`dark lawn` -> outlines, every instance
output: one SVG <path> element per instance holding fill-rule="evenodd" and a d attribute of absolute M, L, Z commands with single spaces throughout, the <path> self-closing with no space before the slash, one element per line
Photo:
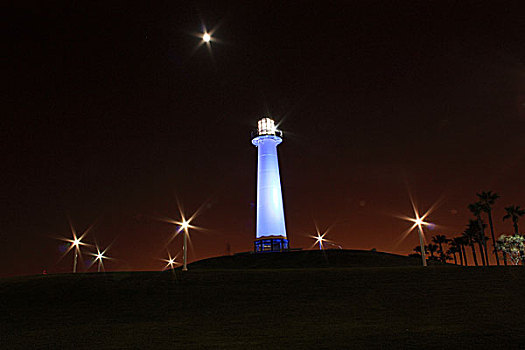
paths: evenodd
<path fill-rule="evenodd" d="M 462 268 L 447 266 L 435 266 L 424 269 L 420 267 L 300 269 L 258 270 L 195 270 L 182 274 L 151 272 L 34 276 L 0 280 L 1 314 L 1 343 L 3 348 L 106 348 L 243 349 L 247 348 L 268 349 L 283 348 L 304 349 L 355 348 L 448 348 L 458 349 L 473 348 L 504 349 L 525 348 L 525 267 Z"/>

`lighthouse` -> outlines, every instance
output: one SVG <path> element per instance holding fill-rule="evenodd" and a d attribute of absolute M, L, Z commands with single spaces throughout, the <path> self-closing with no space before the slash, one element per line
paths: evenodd
<path fill-rule="evenodd" d="M 284 212 L 277 153 L 277 147 L 282 141 L 282 132 L 276 128 L 274 120 L 270 118 L 263 118 L 258 121 L 258 129 L 253 133 L 252 144 L 257 147 L 258 155 L 257 178 L 256 233 L 256 238 L 254 242 L 254 252 L 272 252 L 288 250 L 289 246 L 286 233 Z"/>

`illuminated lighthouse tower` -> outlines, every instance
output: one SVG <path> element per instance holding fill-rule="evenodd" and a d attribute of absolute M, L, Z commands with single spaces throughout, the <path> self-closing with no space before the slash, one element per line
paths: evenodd
<path fill-rule="evenodd" d="M 274 121 L 269 118 L 264 118 L 258 121 L 258 128 L 253 137 L 252 142 L 258 149 L 257 195 L 257 208 L 256 239 L 254 243 L 255 252 L 278 251 L 288 250 L 288 240 L 286 234 L 285 222 L 277 153 L 277 147 L 282 141 L 282 132 L 276 129 Z"/>

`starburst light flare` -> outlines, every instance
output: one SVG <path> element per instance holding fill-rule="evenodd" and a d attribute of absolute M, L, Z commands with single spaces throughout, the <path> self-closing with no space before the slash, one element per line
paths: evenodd
<path fill-rule="evenodd" d="M 316 239 L 316 244 L 318 244 L 319 248 L 319 250 L 322 250 L 323 248 L 323 242 L 327 240 L 324 239 L 324 236 L 327 234 L 325 233 L 322 235 L 319 234 L 321 233 L 317 233 L 317 236 L 311 236 Z"/>
<path fill-rule="evenodd" d="M 214 36 L 215 31 L 220 27 L 221 23 L 220 23 L 213 28 L 208 30 L 204 24 L 202 23 L 200 32 L 194 32 L 190 34 L 195 37 L 200 39 L 199 43 L 195 46 L 190 54 L 190 57 L 197 52 L 201 46 L 205 45 L 212 59 L 213 63 L 214 61 L 212 49 L 212 43 L 222 43 L 222 41 Z"/>
<path fill-rule="evenodd" d="M 423 229 L 424 226 L 429 226 L 433 227 L 436 226 L 432 223 L 424 221 L 436 207 L 440 201 L 436 201 L 424 214 L 420 216 L 420 215 L 413 198 L 409 192 L 409 195 L 414 214 L 414 217 L 402 216 L 397 216 L 400 218 L 407 221 L 413 222 L 413 225 L 403 233 L 401 238 L 398 243 L 398 244 L 408 236 L 413 230 L 417 228 L 420 244 L 422 258 L 422 262 L 423 266 L 427 266 L 426 256 L 425 249 L 425 241 L 426 241 Z"/>
<path fill-rule="evenodd" d="M 177 197 L 177 202 L 179 214 L 181 219 L 180 220 L 176 220 L 169 218 L 164 217 L 158 219 L 164 222 L 169 223 L 178 227 L 175 233 L 167 243 L 168 245 L 178 234 L 183 233 L 183 271 L 187 271 L 187 262 L 188 240 L 191 246 L 191 242 L 189 230 L 192 229 L 198 231 L 208 231 L 201 227 L 196 226 L 191 223 L 201 212 L 208 201 L 205 201 L 188 219 L 185 214 L 181 203 Z"/>
<path fill-rule="evenodd" d="M 329 232 L 332 228 L 333 225 L 329 227 L 328 228 L 328 229 L 321 234 L 321 233 L 316 223 L 314 222 L 315 227 L 317 236 L 308 236 L 311 238 L 315 239 L 315 240 L 314 244 L 309 248 L 312 249 L 317 244 L 319 248 L 319 250 L 323 250 L 324 248 L 323 243 L 327 243 L 331 241 L 324 238 Z"/>
<path fill-rule="evenodd" d="M 169 252 L 168 253 L 168 259 L 163 259 L 161 260 L 167 263 L 164 269 L 173 269 L 179 264 L 176 260 L 178 256 L 178 254 L 174 257 L 173 258 Z"/>
<path fill-rule="evenodd" d="M 105 255 L 105 254 L 109 248 L 109 245 L 105 250 L 101 251 L 100 250 L 98 245 L 96 245 L 96 253 L 87 253 L 90 255 L 95 257 L 90 267 L 94 264 L 98 262 L 98 264 L 97 271 L 100 272 L 102 268 L 103 272 L 104 270 L 104 265 L 103 261 L 104 259 L 109 260 L 113 259 L 109 257 Z"/>
<path fill-rule="evenodd" d="M 92 228 L 93 228 L 94 224 L 89 227 L 78 237 L 76 230 L 73 225 L 71 220 L 69 220 L 69 224 L 71 232 L 72 239 L 60 237 L 57 239 L 70 243 L 69 247 L 65 251 L 60 259 L 61 259 L 66 255 L 72 250 L 74 250 L 73 273 L 77 273 L 77 263 L 79 254 L 81 258 L 81 246 L 89 247 L 91 245 L 86 243 L 82 242 L 83 238 L 87 235 Z"/>

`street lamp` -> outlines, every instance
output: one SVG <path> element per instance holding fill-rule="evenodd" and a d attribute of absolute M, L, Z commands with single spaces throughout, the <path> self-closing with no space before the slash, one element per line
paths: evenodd
<path fill-rule="evenodd" d="M 177 233 L 183 232 L 183 266 L 182 271 L 187 271 L 187 259 L 188 247 L 189 233 L 189 229 L 195 229 L 201 231 L 206 231 L 205 229 L 190 224 L 200 213 L 206 203 L 205 201 L 187 220 L 185 217 L 181 204 L 178 202 L 179 211 L 181 219 L 180 221 L 169 220 L 163 220 L 165 221 L 179 226 Z"/>
<path fill-rule="evenodd" d="M 323 238 L 326 234 L 326 231 L 324 234 L 320 235 L 319 231 L 317 234 L 317 236 L 312 236 L 312 238 L 316 239 L 316 242 L 314 243 L 314 247 L 316 243 L 317 244 L 319 245 L 319 250 L 322 250 L 323 248 L 323 242 L 324 242 L 327 240 Z"/>
<path fill-rule="evenodd" d="M 103 259 L 112 259 L 104 255 L 109 248 L 109 247 L 105 249 L 105 250 L 101 252 L 97 244 L 96 247 L 97 253 L 88 253 L 96 258 L 93 260 L 93 264 L 98 261 L 98 266 L 97 271 L 100 272 L 102 267 L 103 270 L 104 268 L 103 263 Z"/>
<path fill-rule="evenodd" d="M 87 234 L 93 226 L 92 224 L 80 237 L 77 237 L 77 233 L 71 221 L 70 222 L 70 228 L 72 236 L 72 239 L 63 238 L 59 237 L 58 239 L 62 240 L 71 244 L 65 252 L 62 257 L 66 255 L 69 251 L 73 249 L 74 251 L 73 273 L 77 273 L 77 267 L 78 257 L 80 253 L 80 246 L 90 246 L 82 241 L 82 240 Z"/>
<path fill-rule="evenodd" d="M 403 237 L 405 237 L 417 227 L 420 244 L 421 253 L 422 259 L 422 265 L 427 267 L 426 255 L 424 241 L 424 235 L 423 226 L 425 225 L 429 226 L 434 224 L 424 221 L 425 219 L 435 207 L 437 204 L 437 202 L 432 205 L 428 211 L 424 215 L 420 216 L 413 200 L 411 196 L 411 201 L 414 213 L 414 218 L 403 216 L 399 217 L 405 220 L 410 221 L 414 223 L 405 233 Z"/>
<path fill-rule="evenodd" d="M 187 242 L 189 233 L 188 228 L 190 227 L 189 222 L 184 219 L 183 219 L 181 223 L 180 224 L 180 229 L 184 230 L 183 237 L 183 266 L 182 271 L 187 271 Z"/>
<path fill-rule="evenodd" d="M 173 259 L 168 251 L 168 259 L 161 259 L 167 263 L 165 267 L 165 269 L 169 269 L 167 268 L 173 269 L 177 263 L 176 260 L 178 256 L 177 254 Z"/>
<path fill-rule="evenodd" d="M 424 235 L 422 225 L 427 224 L 421 218 L 417 217 L 417 213 L 416 212 L 416 217 L 413 221 L 418 228 L 418 232 L 420 243 L 421 252 L 422 258 L 422 262 L 423 266 L 427 266 L 426 255 L 424 241 Z"/>
<path fill-rule="evenodd" d="M 329 232 L 332 229 L 333 225 L 329 226 L 321 235 L 318 225 L 317 225 L 314 220 L 315 229 L 316 229 L 317 236 L 308 236 L 311 238 L 315 239 L 315 241 L 313 245 L 310 249 L 314 247 L 317 243 L 319 247 L 319 251 L 324 249 L 323 244 L 324 242 L 328 243 L 330 241 L 324 238 Z"/>
<path fill-rule="evenodd" d="M 158 218 L 158 220 L 174 225 L 178 226 L 174 236 L 169 240 L 168 245 L 174 237 L 182 231 L 183 235 L 183 266 L 182 270 L 187 272 L 187 260 L 188 248 L 189 234 L 189 230 L 192 229 L 200 231 L 207 231 L 206 229 L 192 225 L 191 223 L 200 213 L 203 209 L 207 201 L 202 204 L 190 217 L 186 219 L 181 203 L 177 200 L 178 208 L 181 220 L 177 221 L 173 219 L 164 217 Z"/>

